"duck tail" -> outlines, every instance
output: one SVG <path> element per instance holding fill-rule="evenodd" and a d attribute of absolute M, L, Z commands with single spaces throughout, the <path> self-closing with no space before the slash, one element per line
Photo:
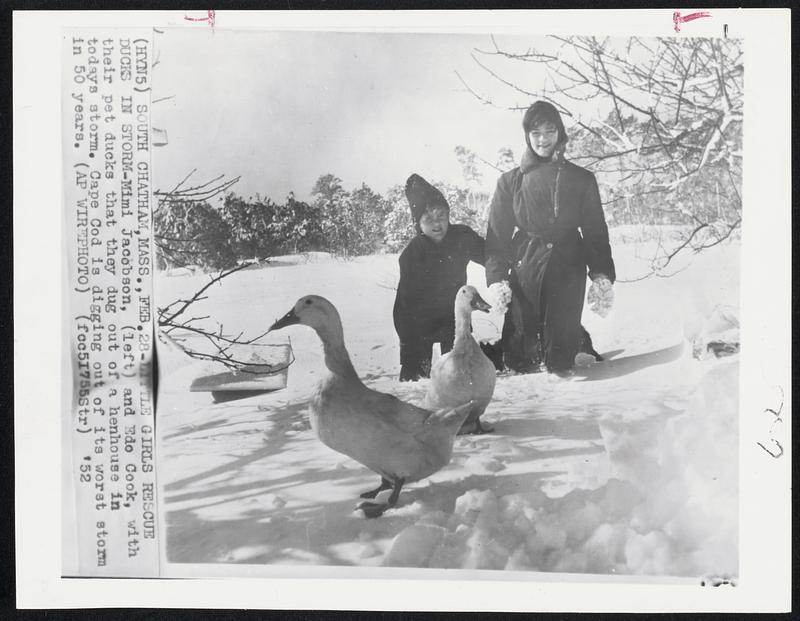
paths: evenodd
<path fill-rule="evenodd" d="M 439 426 L 451 435 L 455 435 L 471 412 L 475 405 L 475 401 L 472 400 L 467 403 L 458 406 L 454 408 L 442 409 L 431 413 L 425 423 Z"/>

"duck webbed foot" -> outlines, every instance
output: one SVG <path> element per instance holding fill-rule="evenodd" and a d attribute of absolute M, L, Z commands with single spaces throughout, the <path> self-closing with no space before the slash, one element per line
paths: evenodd
<path fill-rule="evenodd" d="M 382 478 L 382 486 L 384 482 L 389 483 L 393 490 L 386 503 L 363 502 L 357 506 L 362 510 L 366 518 L 375 518 L 380 516 L 388 509 L 395 506 L 399 497 L 400 491 L 404 483 L 403 478 L 393 483 Z M 387 487 L 381 489 L 387 489 Z"/>
<path fill-rule="evenodd" d="M 389 508 L 386 503 L 363 502 L 358 505 L 358 508 L 363 512 L 365 517 L 370 518 L 375 518 L 380 516 Z"/>
<path fill-rule="evenodd" d="M 380 492 L 393 487 L 392 482 L 382 477 L 381 480 L 381 484 L 376 488 L 360 494 L 360 498 L 370 499 L 375 498 Z"/>
<path fill-rule="evenodd" d="M 479 419 L 476 419 L 474 422 L 468 423 L 462 426 L 459 431 L 457 435 L 477 435 L 494 432 L 494 428 L 482 425 Z"/>

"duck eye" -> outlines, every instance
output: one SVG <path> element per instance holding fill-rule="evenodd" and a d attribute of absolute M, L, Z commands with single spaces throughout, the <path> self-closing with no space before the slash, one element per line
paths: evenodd
<path fill-rule="evenodd" d="M 305 302 L 306 305 L 308 305 L 312 304 L 312 300 L 310 299 L 306 299 Z"/>

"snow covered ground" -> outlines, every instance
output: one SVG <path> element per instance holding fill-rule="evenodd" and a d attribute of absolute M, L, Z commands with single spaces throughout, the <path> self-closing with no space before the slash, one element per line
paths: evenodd
<path fill-rule="evenodd" d="M 295 357 L 285 390 L 216 404 L 210 394 L 186 391 L 201 366 L 187 357 L 159 348 L 162 374 L 158 406 L 160 509 L 165 515 L 167 560 L 174 563 L 290 564 L 424 567 L 672 576 L 737 575 L 738 563 L 738 355 L 697 360 L 687 339 L 705 336 L 703 324 L 719 304 L 735 317 L 738 307 L 739 245 L 734 241 L 701 254 L 672 277 L 617 283 L 614 311 L 604 320 L 586 311 L 583 321 L 607 361 L 578 369 L 574 378 L 562 379 L 545 374 L 499 376 L 494 397 L 484 417 L 495 433 L 457 438 L 451 463 L 433 476 L 404 488 L 397 507 L 371 521 L 355 510 L 359 493 L 375 487 L 379 477 L 356 462 L 323 446 L 310 430 L 307 414 L 309 396 L 325 371 L 320 343 L 312 330 L 298 325 L 266 336 L 262 343 L 292 342 Z M 271 267 L 248 268 L 213 287 L 192 314 L 211 316 L 206 325 L 253 336 L 262 332 L 303 294 L 316 293 L 331 299 L 342 315 L 347 345 L 358 373 L 368 385 L 419 405 L 427 383 L 397 383 L 399 351 L 391 317 L 397 273 L 396 255 L 380 255 L 345 261 L 322 254 L 277 258 Z M 620 280 L 642 274 L 647 247 L 618 236 L 614 249 Z M 188 295 L 208 280 L 205 274 L 159 278 L 157 285 L 158 305 Z M 500 316 L 474 313 L 474 333 L 482 339 L 499 336 Z M 471 265 L 469 281 L 485 293 L 482 267 Z"/>

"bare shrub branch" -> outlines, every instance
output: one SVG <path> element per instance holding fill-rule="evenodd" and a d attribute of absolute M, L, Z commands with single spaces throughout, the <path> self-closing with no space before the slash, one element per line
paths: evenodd
<path fill-rule="evenodd" d="M 502 105 L 506 97 L 549 100 L 571 124 L 569 148 L 571 160 L 594 171 L 598 179 L 610 224 L 666 224 L 681 229 L 680 236 L 657 244 L 648 276 L 664 272 L 673 260 L 686 252 L 697 253 L 727 241 L 739 232 L 741 224 L 742 128 L 744 91 L 741 41 L 734 39 L 688 38 L 619 39 L 578 36 L 551 36 L 523 50 L 509 50 L 492 37 L 490 47 L 473 50 L 476 67 L 499 86 L 491 97 L 478 93 L 463 73 L 457 76 L 467 91 L 487 105 L 510 110 L 521 109 L 517 101 L 512 105 Z M 518 65 L 537 66 L 547 88 L 531 88 L 513 69 Z"/>

